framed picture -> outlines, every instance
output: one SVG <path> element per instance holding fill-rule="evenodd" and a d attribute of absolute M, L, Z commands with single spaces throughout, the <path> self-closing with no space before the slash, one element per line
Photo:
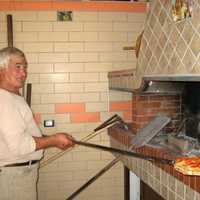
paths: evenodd
<path fill-rule="evenodd" d="M 194 4 L 193 0 L 172 0 L 172 16 L 174 21 L 176 22 L 187 19 L 187 18 L 191 18 L 192 16 L 193 4 Z"/>
<path fill-rule="evenodd" d="M 57 21 L 72 21 L 72 11 L 57 11 Z"/>

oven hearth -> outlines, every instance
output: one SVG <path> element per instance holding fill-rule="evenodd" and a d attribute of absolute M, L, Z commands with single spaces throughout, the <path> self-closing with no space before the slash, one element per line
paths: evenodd
<path fill-rule="evenodd" d="M 133 92 L 132 99 L 133 106 L 132 115 L 132 128 L 135 135 L 138 131 L 146 125 L 155 117 L 159 115 L 165 115 L 171 118 L 170 122 L 149 144 L 155 147 L 161 147 L 175 152 L 179 155 L 199 155 L 200 125 L 200 95 L 199 91 L 200 85 L 197 78 L 185 77 L 174 77 L 176 76 L 165 78 L 167 77 L 144 77 L 144 84 L 142 84 L 143 87 L 138 90 Z"/>

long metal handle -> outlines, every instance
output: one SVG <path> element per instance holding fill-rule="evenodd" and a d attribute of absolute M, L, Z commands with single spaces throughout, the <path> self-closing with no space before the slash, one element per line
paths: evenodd
<path fill-rule="evenodd" d="M 119 116 L 116 114 L 114 115 L 105 121 L 93 130 L 95 131 L 95 132 L 103 128 L 112 123 L 113 123 L 113 119 L 114 120 Z"/>
<path fill-rule="evenodd" d="M 171 165 L 174 164 L 175 161 L 173 160 L 165 159 L 153 156 L 146 155 L 130 151 L 123 150 L 111 147 L 104 146 L 96 144 L 89 143 L 85 142 L 79 141 L 74 140 L 74 143 L 80 145 L 89 147 L 99 149 L 105 151 L 107 151 L 115 153 L 119 153 L 119 154 L 128 156 L 135 157 L 151 161 L 159 162 L 160 163 L 167 164 Z"/>
<path fill-rule="evenodd" d="M 71 200 L 73 199 L 86 188 L 90 185 L 95 181 L 102 175 L 106 172 L 112 167 L 120 160 L 118 156 L 117 158 L 116 158 L 110 162 L 101 170 L 94 176 L 91 178 L 77 190 L 70 195 L 66 200 Z"/>

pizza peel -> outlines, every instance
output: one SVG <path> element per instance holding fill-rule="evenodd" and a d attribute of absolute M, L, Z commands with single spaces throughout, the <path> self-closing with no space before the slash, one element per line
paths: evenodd
<path fill-rule="evenodd" d="M 176 162 L 173 160 L 161 158 L 154 156 L 146 155 L 139 153 L 134 152 L 132 151 L 128 151 L 111 147 L 109 147 L 101 145 L 85 142 L 74 140 L 73 141 L 74 143 L 80 145 L 92 148 L 99 149 L 105 151 L 111 152 L 113 153 L 117 153 L 121 155 L 129 156 L 143 159 L 151 161 L 153 161 L 165 164 L 173 165 Z"/>
<path fill-rule="evenodd" d="M 175 170 L 176 170 L 185 175 L 200 175 L 200 158 L 196 157 L 190 157 L 192 158 L 184 157 L 179 157 L 173 160 L 174 159 L 169 159 L 157 157 L 155 156 L 145 155 L 141 153 L 137 153 L 132 151 L 128 151 L 116 148 L 110 147 L 105 146 L 91 143 L 79 141 L 73 140 L 74 143 L 79 145 L 97 149 L 114 153 L 117 153 L 121 155 L 133 157 L 150 161 L 156 162 L 173 166 Z M 198 159 L 199 166 L 196 170 L 193 171 L 183 167 L 179 166 L 179 162 L 184 159 L 189 159 L 193 160 L 194 158 L 197 159 Z"/>

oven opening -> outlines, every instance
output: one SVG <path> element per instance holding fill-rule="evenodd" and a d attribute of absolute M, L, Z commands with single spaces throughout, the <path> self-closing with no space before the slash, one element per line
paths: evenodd
<path fill-rule="evenodd" d="M 200 140 L 200 83 L 187 83 L 184 88 L 183 93 L 183 117 L 185 121 L 185 134 L 188 136 L 198 139 L 199 142 Z"/>
<path fill-rule="evenodd" d="M 152 145 L 155 147 L 160 147 L 160 146 L 173 151 L 181 154 L 185 154 L 190 153 L 199 155 L 200 143 L 200 83 L 196 76 L 194 81 L 187 77 L 152 77 L 146 77 L 145 83 L 139 92 L 139 94 L 133 94 L 133 105 L 136 105 L 133 109 L 133 128 L 135 128 L 136 135 L 144 126 L 148 125 L 153 118 L 161 114 L 170 117 L 171 121 L 154 138 L 150 141 L 150 145 Z"/>

